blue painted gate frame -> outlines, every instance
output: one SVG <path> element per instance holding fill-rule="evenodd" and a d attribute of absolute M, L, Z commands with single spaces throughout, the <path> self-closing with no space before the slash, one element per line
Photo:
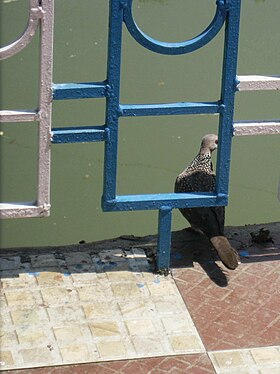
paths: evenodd
<path fill-rule="evenodd" d="M 99 126 L 52 129 L 52 143 L 92 142 L 105 141 L 104 184 L 102 202 L 103 211 L 153 210 L 159 210 L 157 267 L 160 272 L 169 269 L 171 238 L 172 208 L 190 207 L 225 206 L 228 202 L 228 196 L 231 144 L 233 128 L 234 99 L 236 88 L 236 76 L 240 13 L 240 0 L 216 0 L 216 12 L 212 22 L 204 31 L 193 39 L 178 43 L 166 43 L 155 40 L 143 33 L 134 21 L 132 10 L 132 0 L 110 0 L 108 53 L 107 70 L 107 78 L 104 82 L 90 83 L 53 84 L 53 100 L 92 98 L 106 97 L 106 116 L 105 125 Z M 219 143 L 217 159 L 217 184 L 215 193 L 194 193 L 178 194 L 174 193 L 164 194 L 126 195 L 116 195 L 118 148 L 118 129 L 120 117 L 140 116 L 179 115 L 182 114 L 219 114 Z M 122 34 L 123 22 L 134 39 L 144 47 L 156 53 L 175 55 L 192 52 L 202 47 L 212 40 L 225 24 L 224 50 L 223 69 L 220 99 L 215 102 L 186 102 L 155 104 L 120 104 L 120 81 Z"/>

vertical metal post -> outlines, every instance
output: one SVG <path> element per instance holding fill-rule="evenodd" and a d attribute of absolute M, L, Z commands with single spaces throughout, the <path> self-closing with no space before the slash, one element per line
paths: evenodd
<path fill-rule="evenodd" d="M 228 1 L 229 10 L 226 22 L 224 46 L 223 74 L 222 78 L 221 101 L 223 110 L 220 115 L 219 130 L 219 142 L 217 162 L 217 195 L 228 195 L 230 168 L 230 163 L 231 147 L 233 131 L 234 102 L 236 87 L 236 75 L 238 51 L 239 28 L 240 16 L 240 0 L 235 0 L 231 1 Z"/>
<path fill-rule="evenodd" d="M 51 126 L 52 104 L 52 85 L 53 39 L 53 0 L 42 0 L 41 5 L 42 11 L 41 28 L 40 26 L 41 38 L 40 65 L 40 87 L 39 110 L 39 143 L 38 166 L 38 181 L 37 204 L 38 205 L 48 212 L 50 204 L 50 164 L 51 154 L 50 150 Z"/>
<path fill-rule="evenodd" d="M 117 162 L 118 148 L 118 132 L 119 110 L 120 73 L 121 57 L 122 33 L 123 11 L 120 0 L 110 0 L 109 32 L 108 49 L 107 78 L 106 118 L 105 158 L 104 167 L 104 181 L 103 200 L 107 201 L 115 199 L 116 195 Z"/>
<path fill-rule="evenodd" d="M 163 207 L 159 209 L 158 222 L 158 228 L 157 263 L 157 271 L 161 273 L 167 274 L 169 269 L 170 263 L 171 236 L 172 209 L 171 207 Z"/>

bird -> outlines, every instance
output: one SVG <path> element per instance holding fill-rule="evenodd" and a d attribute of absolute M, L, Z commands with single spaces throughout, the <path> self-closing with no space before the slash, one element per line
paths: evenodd
<path fill-rule="evenodd" d="M 238 253 L 230 244 L 224 234 L 225 206 L 214 206 L 212 207 L 179 208 L 180 211 L 190 224 L 192 228 L 201 232 L 209 239 L 223 264 L 229 269 L 233 270 L 237 268 L 240 262 Z M 216 150 L 218 146 L 218 136 L 215 134 L 207 134 L 202 139 L 199 152 L 187 168 L 180 173 L 176 178 L 174 191 L 177 193 L 200 192 L 214 192 L 216 187 L 216 176 L 213 168 L 212 157 L 212 152 Z"/>

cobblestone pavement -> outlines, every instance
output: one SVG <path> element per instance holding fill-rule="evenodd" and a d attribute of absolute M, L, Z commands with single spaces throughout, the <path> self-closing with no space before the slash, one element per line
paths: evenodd
<path fill-rule="evenodd" d="M 0 258 L 1 280 L 0 360 L 2 372 L 25 374 L 68 373 L 154 373 L 189 373 L 193 374 L 214 373 L 280 374 L 280 223 L 267 226 L 270 232 L 264 232 L 261 226 L 228 229 L 227 235 L 241 255 L 242 263 L 235 271 L 229 271 L 224 268 L 205 239 L 187 229 L 173 234 L 171 260 L 172 274 L 166 277 L 153 274 L 152 266 L 155 248 L 155 237 L 140 238 L 126 237 L 101 243 L 92 243 L 69 247 L 7 250 L 3 251 Z"/>

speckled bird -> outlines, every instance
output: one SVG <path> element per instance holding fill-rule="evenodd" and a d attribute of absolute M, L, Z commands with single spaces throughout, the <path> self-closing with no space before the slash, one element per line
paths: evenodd
<path fill-rule="evenodd" d="M 228 268 L 232 270 L 238 266 L 239 262 L 239 257 L 237 251 L 232 247 L 227 239 L 224 235 L 225 207 L 220 206 L 214 207 L 184 208 L 179 209 L 182 214 L 188 221 L 194 229 L 198 229 L 204 233 L 209 239 L 217 252 L 223 264 Z M 216 178 L 213 168 L 211 156 L 213 151 L 217 149 L 218 143 L 218 137 L 214 134 L 207 134 L 202 139 L 200 150 L 198 154 L 187 168 L 177 176 L 175 184 L 175 193 L 200 192 L 215 192 Z"/>

